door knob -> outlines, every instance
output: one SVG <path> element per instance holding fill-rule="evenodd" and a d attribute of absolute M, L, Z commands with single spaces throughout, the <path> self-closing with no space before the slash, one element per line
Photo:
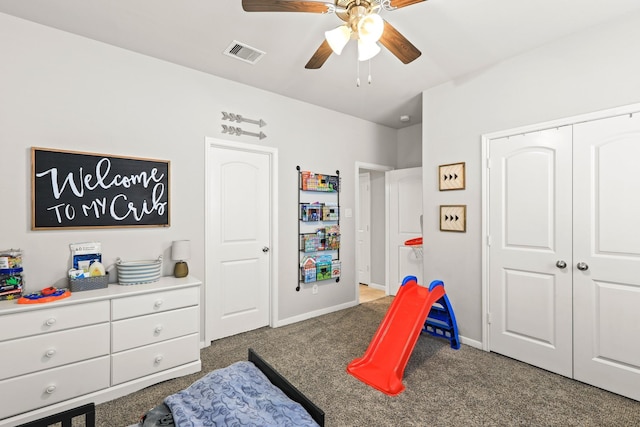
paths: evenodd
<path fill-rule="evenodd" d="M 267 248 L 266 246 L 262 248 L 262 250 L 265 254 L 266 253 L 270 250 L 268 246 Z"/>
<path fill-rule="evenodd" d="M 576 266 L 578 270 L 585 271 L 589 268 L 587 264 L 583 262 L 578 262 Z"/>
<path fill-rule="evenodd" d="M 560 268 L 558 269 L 562 269 L 566 268 L 567 265 L 565 261 L 561 260 L 558 260 L 556 263 L 556 267 Z"/>

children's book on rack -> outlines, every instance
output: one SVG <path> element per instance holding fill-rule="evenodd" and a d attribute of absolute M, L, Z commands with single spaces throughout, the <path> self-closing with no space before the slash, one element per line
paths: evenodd
<path fill-rule="evenodd" d="M 300 206 L 300 220 L 304 222 L 310 222 L 323 220 L 323 204 L 319 203 L 311 203 L 313 204 L 301 203 Z"/>
<path fill-rule="evenodd" d="M 339 278 L 340 274 L 341 262 L 338 260 L 334 260 L 331 255 L 320 255 L 316 256 L 304 256 L 300 265 L 300 280 L 306 283 Z"/>
<path fill-rule="evenodd" d="M 326 203 L 322 205 L 322 221 L 339 221 L 339 208 L 337 203 Z"/>
<path fill-rule="evenodd" d="M 300 234 L 299 250 L 306 252 L 331 251 L 340 249 L 340 230 L 339 225 L 335 224 L 333 225 L 317 229 L 315 233 L 306 233 Z"/>
<path fill-rule="evenodd" d="M 306 256 L 302 259 L 300 266 L 300 280 L 306 283 L 315 282 L 316 280 L 316 261 L 314 257 Z"/>
<path fill-rule="evenodd" d="M 323 203 L 316 202 L 312 203 L 300 203 L 300 220 L 304 222 L 325 221 L 338 221 L 339 217 L 339 206 L 335 203 Z"/>
<path fill-rule="evenodd" d="M 305 191 L 316 191 L 335 192 L 339 191 L 339 176 L 318 174 L 310 171 L 301 171 L 301 189 Z"/>
<path fill-rule="evenodd" d="M 331 270 L 333 259 L 331 255 L 326 254 L 324 255 L 320 255 L 316 256 L 316 260 L 317 280 L 324 280 L 331 279 Z"/>

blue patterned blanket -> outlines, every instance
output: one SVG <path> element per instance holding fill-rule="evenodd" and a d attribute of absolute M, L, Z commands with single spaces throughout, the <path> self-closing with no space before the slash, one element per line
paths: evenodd
<path fill-rule="evenodd" d="M 241 361 L 222 369 L 214 370 L 182 391 L 168 397 L 163 401 L 171 410 L 175 424 L 179 427 L 223 426 L 251 426 L 262 427 L 266 426 L 317 427 L 318 425 L 300 404 L 291 400 L 278 387 L 274 386 L 260 370 L 251 362 Z"/>

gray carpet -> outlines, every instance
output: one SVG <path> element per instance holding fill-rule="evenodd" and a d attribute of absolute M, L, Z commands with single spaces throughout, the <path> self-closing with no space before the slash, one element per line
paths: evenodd
<path fill-rule="evenodd" d="M 405 371 L 404 382 L 406 389 L 400 396 L 390 397 L 362 383 L 346 373 L 346 366 L 352 359 L 362 356 L 393 298 L 386 297 L 355 307 L 276 329 L 264 328 L 213 342 L 211 346 L 202 350 L 203 372 L 223 367 L 240 360 L 246 360 L 248 346 L 255 350 L 325 411 L 327 426 L 395 426 L 640 426 L 640 403 L 548 372 L 508 358 L 463 345 L 460 350 L 451 350 L 448 341 L 427 336 L 420 337 Z M 116 400 L 97 406 L 97 425 L 109 427 L 125 426 L 135 423 L 143 412 L 161 402 L 163 398 L 184 388 L 203 374 L 199 373 L 157 385 Z"/>

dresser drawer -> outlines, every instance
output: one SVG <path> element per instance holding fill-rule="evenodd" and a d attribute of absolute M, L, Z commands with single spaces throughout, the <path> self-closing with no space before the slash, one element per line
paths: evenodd
<path fill-rule="evenodd" d="M 118 353 L 112 355 L 112 385 L 119 384 L 194 361 L 199 360 L 199 334 L 193 334 L 187 336 Z"/>
<path fill-rule="evenodd" d="M 199 311 L 197 306 L 187 308 L 138 317 L 117 321 L 112 323 L 112 352 L 117 352 L 134 348 L 198 332 L 199 320 Z"/>
<path fill-rule="evenodd" d="M 0 353 L 3 361 L 19 361 L 19 363 L 7 363 L 0 371 L 0 380 L 76 362 L 109 354 L 110 346 L 109 323 L 104 323 L 85 327 L 29 337 L 10 341 L 0 342 Z"/>
<path fill-rule="evenodd" d="M 44 371 L 7 380 L 0 381 L 0 395 L 4 401 L 0 406 L 0 419 L 8 417 L 73 398 L 109 387 L 109 356 L 90 360 Z"/>
<path fill-rule="evenodd" d="M 40 309 L 26 310 L 23 312 L 0 316 L 0 341 L 56 331 L 88 325 L 101 323 L 109 321 L 109 301 L 100 301 L 90 303 L 69 305 L 61 307 L 49 307 Z"/>
<path fill-rule="evenodd" d="M 199 304 L 199 287 L 192 287 L 188 288 L 157 292 L 129 297 L 113 299 L 112 304 L 112 319 L 116 320 L 154 313 L 156 313 L 185 307 L 194 306 Z"/>

